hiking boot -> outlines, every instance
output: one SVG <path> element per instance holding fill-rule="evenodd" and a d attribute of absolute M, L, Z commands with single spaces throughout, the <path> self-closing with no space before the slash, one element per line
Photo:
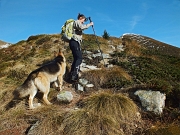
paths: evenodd
<path fill-rule="evenodd" d="M 75 82 L 78 81 L 78 75 L 74 76 L 71 76 L 71 81 Z"/>

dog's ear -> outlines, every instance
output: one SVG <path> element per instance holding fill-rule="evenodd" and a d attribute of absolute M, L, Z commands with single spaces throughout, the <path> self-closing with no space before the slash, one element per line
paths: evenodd
<path fill-rule="evenodd" d="M 54 57 L 57 57 L 58 54 L 55 50 L 54 53 Z"/>
<path fill-rule="evenodd" d="M 54 57 L 60 56 L 64 56 L 63 53 L 62 49 L 60 47 L 58 51 L 59 52 L 54 51 Z"/>
<path fill-rule="evenodd" d="M 62 53 L 62 49 L 60 47 L 59 49 L 59 53 Z"/>
<path fill-rule="evenodd" d="M 59 48 L 59 52 L 58 55 L 63 56 L 63 49 L 61 48 Z"/>

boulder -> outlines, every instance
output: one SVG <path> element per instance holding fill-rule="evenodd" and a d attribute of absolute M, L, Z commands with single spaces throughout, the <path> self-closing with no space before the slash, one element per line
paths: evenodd
<path fill-rule="evenodd" d="M 61 91 L 57 96 L 57 100 L 61 102 L 66 102 L 70 103 L 73 99 L 73 96 L 71 92 L 67 91 Z"/>
<path fill-rule="evenodd" d="M 134 93 L 134 94 L 138 96 L 140 100 L 142 105 L 147 111 L 151 111 L 155 113 L 156 114 L 161 114 L 163 111 L 164 106 L 165 108 L 165 103 L 166 95 L 161 93 L 158 91 L 153 91 L 139 90 Z"/>

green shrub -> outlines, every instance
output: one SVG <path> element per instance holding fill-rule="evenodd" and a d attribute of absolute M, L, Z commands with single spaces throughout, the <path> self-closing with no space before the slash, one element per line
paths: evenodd
<path fill-rule="evenodd" d="M 39 38 L 43 37 L 45 35 L 37 35 L 33 36 L 30 36 L 27 40 L 27 42 L 29 42 L 33 40 L 37 40 Z"/>
<path fill-rule="evenodd" d="M 27 76 L 27 74 L 25 70 L 19 69 L 14 69 L 16 70 L 13 69 L 9 71 L 7 75 L 7 78 L 11 78 L 10 79 L 18 81 L 22 79 Z"/>
<path fill-rule="evenodd" d="M 102 36 L 103 38 L 108 40 L 110 37 L 109 33 L 105 30 L 104 31 L 104 32 Z"/>
<path fill-rule="evenodd" d="M 161 88 L 161 89 L 164 93 L 164 91 L 168 92 L 166 94 L 173 90 L 172 89 L 172 84 L 169 82 L 178 82 L 180 77 L 180 69 L 174 65 L 167 63 L 169 62 L 164 62 L 164 59 L 157 61 L 151 58 L 147 57 L 131 57 L 129 61 L 124 61 L 116 62 L 116 64 L 128 70 L 131 75 L 134 76 L 134 82 L 136 82 L 138 83 L 139 81 L 143 83 L 149 84 L 154 83 L 154 86 L 155 84 L 157 88 Z M 156 82 L 153 81 L 157 80 L 156 81 Z"/>
<path fill-rule="evenodd" d="M 123 87 L 131 84 L 131 82 L 123 77 L 119 76 L 112 76 L 112 78 L 110 78 L 105 82 L 102 84 L 102 88 L 122 88 Z"/>
<path fill-rule="evenodd" d="M 25 43 L 27 42 L 25 40 L 22 40 L 18 42 L 14 45 L 23 45 L 21 44 Z"/>
<path fill-rule="evenodd" d="M 40 45 L 49 41 L 50 39 L 50 37 L 46 36 L 43 37 L 38 39 L 35 43 L 38 45 Z"/>

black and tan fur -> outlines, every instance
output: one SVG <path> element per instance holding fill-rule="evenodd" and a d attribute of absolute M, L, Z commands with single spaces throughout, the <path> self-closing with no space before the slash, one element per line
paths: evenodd
<path fill-rule="evenodd" d="M 15 88 L 14 95 L 15 95 L 21 98 L 29 95 L 29 107 L 30 109 L 34 109 L 35 108 L 33 105 L 33 100 L 38 90 L 42 92 L 44 94 L 43 97 L 44 102 L 48 105 L 52 104 L 48 101 L 47 97 L 50 89 L 50 83 L 57 81 L 56 86 L 57 87 L 61 90 L 62 90 L 63 78 L 64 73 L 65 75 L 66 65 L 66 61 L 64 56 L 62 52 L 60 50 L 58 54 L 53 61 L 33 71 L 29 74 L 27 78 L 21 86 L 16 89 Z"/>

